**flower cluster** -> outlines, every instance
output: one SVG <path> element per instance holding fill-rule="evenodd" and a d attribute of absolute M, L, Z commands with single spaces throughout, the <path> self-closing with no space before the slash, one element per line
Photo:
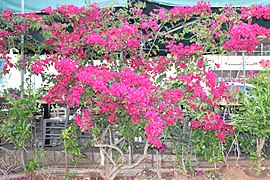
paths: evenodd
<path fill-rule="evenodd" d="M 203 49 L 202 45 L 194 44 L 184 46 L 183 43 L 178 43 L 178 45 L 174 44 L 177 42 L 174 40 L 172 40 L 169 45 L 166 46 L 167 50 L 167 52 L 172 53 L 170 54 L 174 57 L 178 57 L 175 59 L 179 60 L 183 60 L 186 56 L 188 58 L 194 55 L 198 56 L 198 57 L 202 55 Z"/>
<path fill-rule="evenodd" d="M 264 18 L 266 20 L 270 20 L 270 6 L 254 5 L 255 6 L 245 7 L 241 7 L 240 12 L 241 10 L 242 18 L 245 20 L 250 20 L 254 17 L 258 19 Z"/>
<path fill-rule="evenodd" d="M 5 56 L 6 55 L 5 46 L 6 40 L 6 36 L 8 36 L 9 32 L 5 30 L 0 30 L 0 52 Z"/>
<path fill-rule="evenodd" d="M 86 116 L 86 112 L 82 113 L 85 115 L 76 115 L 75 122 L 85 130 L 88 130 L 94 122 L 92 119 L 92 115 L 99 114 L 107 114 L 108 122 L 112 124 L 116 123 L 121 120 L 122 116 L 129 113 L 131 123 L 141 123 L 143 119 L 147 119 L 148 124 L 145 128 L 149 142 L 161 148 L 161 142 L 156 138 L 163 133 L 163 125 L 165 120 L 160 115 L 158 110 L 150 110 L 156 107 L 158 98 L 156 96 L 154 92 L 158 89 L 145 77 L 136 75 L 129 69 L 125 69 L 121 72 L 114 72 L 92 66 L 88 66 L 78 69 L 70 63 L 66 63 L 66 67 L 64 70 L 61 63 L 56 65 L 58 70 L 62 70 L 58 76 L 63 81 L 59 81 L 49 93 L 49 95 L 45 97 L 53 99 L 62 97 L 62 101 L 71 106 L 71 107 L 83 105 L 82 100 L 86 100 L 87 104 L 92 106 L 97 107 L 98 111 L 90 111 Z M 66 70 L 74 67 L 77 71 L 69 70 L 76 73 L 74 77 L 76 86 L 63 90 L 63 89 L 68 87 L 66 83 L 62 83 L 67 81 L 63 79 L 71 77 L 66 72 Z M 117 111 L 121 107 L 125 108 L 126 113 L 119 115 Z M 89 94 L 83 89 L 91 88 L 93 92 Z"/>
<path fill-rule="evenodd" d="M 12 15 L 13 15 L 12 11 L 8 10 L 3 10 L 1 13 L 1 17 L 5 20 L 11 20 L 12 19 Z"/>
<path fill-rule="evenodd" d="M 146 135 L 148 136 L 148 142 L 152 144 L 158 148 L 161 148 L 162 146 L 162 141 L 157 139 L 159 135 L 163 134 L 163 129 L 164 123 L 161 118 L 156 111 L 148 109 L 148 111 L 146 113 L 146 117 L 148 121 L 148 125 L 145 128 Z"/>
<path fill-rule="evenodd" d="M 270 60 L 265 60 L 263 59 L 259 62 L 262 67 L 270 67 Z"/>
<path fill-rule="evenodd" d="M 229 40 L 223 45 L 225 50 L 234 50 L 237 52 L 242 51 L 246 51 L 250 53 L 254 52 L 253 51 L 260 43 L 259 37 L 265 37 L 269 38 L 270 36 L 270 30 L 260 26 L 258 24 L 248 25 L 250 24 L 241 23 L 240 24 L 230 29 L 230 35 L 231 39 Z"/>
<path fill-rule="evenodd" d="M 218 138 L 223 142 L 225 142 L 225 135 L 228 134 L 232 134 L 234 131 L 234 129 L 232 125 L 225 124 L 224 121 L 224 119 L 223 121 L 218 113 L 215 113 L 209 112 L 205 115 L 204 116 L 203 121 L 201 121 L 195 120 L 191 121 L 191 127 L 194 129 L 198 128 L 202 128 L 204 131 L 208 131 L 213 130 L 215 131 Z"/>
<path fill-rule="evenodd" d="M 75 123 L 82 128 L 84 132 L 89 129 L 90 129 L 91 126 L 94 125 L 93 119 L 94 120 L 91 116 L 91 114 L 89 110 L 85 108 L 83 109 L 81 114 L 77 114 L 74 118 Z"/>
<path fill-rule="evenodd" d="M 193 6 L 176 6 L 169 11 L 169 16 L 172 20 L 178 18 L 179 18 L 183 19 L 188 18 L 195 16 L 200 16 L 204 14 L 210 13 L 212 12 L 210 4 L 207 3 L 203 1 L 199 2 L 198 1 L 197 5 Z"/>
<path fill-rule="evenodd" d="M 58 62 L 55 63 L 55 69 L 63 74 L 67 75 L 71 75 L 73 73 L 77 71 L 77 63 L 78 65 L 77 61 L 73 61 L 72 59 L 68 58 L 64 59 L 62 59 Z"/>

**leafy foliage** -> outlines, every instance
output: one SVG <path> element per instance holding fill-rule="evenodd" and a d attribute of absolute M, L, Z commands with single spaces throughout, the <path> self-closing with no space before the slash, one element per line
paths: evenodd
<path fill-rule="evenodd" d="M 8 111 L 3 117 L 3 121 L 0 125 L 0 134 L 9 142 L 15 145 L 17 149 L 22 149 L 24 148 L 26 144 L 25 143 L 31 139 L 32 131 L 32 125 L 31 120 L 35 119 L 34 118 L 34 114 L 38 111 L 37 107 L 36 102 L 35 102 L 38 97 L 39 96 L 32 93 L 27 95 L 25 98 L 19 97 L 15 94 L 11 95 L 8 95 L 6 104 L 9 106 Z"/>
<path fill-rule="evenodd" d="M 269 108 L 270 100 L 270 73 L 268 68 L 263 71 L 259 72 L 260 73 L 247 81 L 252 84 L 256 87 L 251 90 L 251 96 L 249 97 L 243 96 L 241 102 L 244 106 L 241 106 L 238 115 L 237 113 L 236 121 L 233 123 L 237 131 L 244 133 L 248 136 L 243 140 L 243 150 L 245 150 L 251 155 L 251 159 L 255 162 L 257 174 L 260 175 L 262 170 L 261 163 L 263 159 L 263 149 L 265 146 L 266 139 L 268 139 L 270 135 L 269 124 L 270 126 L 270 106 Z"/>
<path fill-rule="evenodd" d="M 269 137 L 270 133 L 270 129 L 268 128 L 270 124 L 270 106 L 269 108 L 270 100 L 270 74 L 269 69 L 259 72 L 260 73 L 247 81 L 255 86 L 251 91 L 251 97 L 245 97 L 247 96 L 242 97 L 241 105 L 242 104 L 244 105 L 240 107 L 240 111 L 234 124 L 237 129 L 241 132 L 246 132 L 251 135 L 257 137 Z"/>

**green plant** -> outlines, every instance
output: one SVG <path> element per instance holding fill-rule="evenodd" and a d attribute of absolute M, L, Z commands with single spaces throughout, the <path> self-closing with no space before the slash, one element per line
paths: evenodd
<path fill-rule="evenodd" d="M 190 123 L 187 120 L 183 123 L 178 121 L 176 125 L 169 128 L 165 132 L 169 131 L 170 136 L 168 137 L 167 137 L 169 145 L 165 144 L 168 148 L 172 148 L 172 152 L 176 157 L 173 163 L 175 169 L 181 173 L 182 174 L 190 173 L 195 175 L 195 171 L 194 166 L 191 162 L 192 160 L 193 150 L 194 146 L 192 142 L 192 131 L 188 124 Z"/>
<path fill-rule="evenodd" d="M 76 156 L 79 157 L 83 155 L 79 147 L 78 138 L 78 133 L 79 127 L 74 123 L 76 122 L 72 122 L 72 124 L 64 130 L 62 132 L 62 137 L 64 140 L 63 147 L 65 151 L 67 151 L 68 154 L 71 154 Z"/>
<path fill-rule="evenodd" d="M 7 113 L 3 115 L 3 121 L 0 125 L 0 136 L 6 139 L 6 141 L 10 143 L 15 145 L 15 146 L 21 153 L 22 165 L 26 171 L 32 174 L 38 169 L 39 169 L 42 163 L 41 159 L 34 158 L 29 161 L 25 164 L 25 157 L 24 152 L 28 152 L 26 148 L 26 143 L 32 139 L 33 127 L 32 121 L 34 118 L 34 114 L 39 111 L 36 106 L 36 100 L 39 96 L 35 94 L 30 91 L 25 91 L 28 93 L 23 97 L 19 97 L 15 94 L 8 95 L 6 103 L 9 108 Z"/>
<path fill-rule="evenodd" d="M 236 121 L 232 122 L 237 131 L 247 134 L 248 138 L 242 138 L 242 141 L 246 148 L 244 150 L 248 151 L 251 156 L 251 159 L 255 162 L 257 175 L 261 175 L 262 165 L 262 161 L 264 160 L 263 153 L 263 147 L 264 149 L 266 139 L 270 137 L 270 128 L 269 130 L 270 122 L 270 72 L 268 68 L 266 70 L 259 72 L 259 74 L 250 79 L 246 82 L 253 84 L 256 88 L 251 89 L 251 97 L 247 97 L 243 95 L 241 98 L 241 102 L 244 106 L 241 106 L 239 112 L 236 116 Z M 252 145 L 257 148 L 251 148 Z"/>
<path fill-rule="evenodd" d="M 39 96 L 38 95 L 29 93 L 24 97 L 19 97 L 15 94 L 9 95 L 8 94 L 6 104 L 11 108 L 8 108 L 8 113 L 6 113 L 3 117 L 3 121 L 0 125 L 0 135 L 6 139 L 10 143 L 14 144 L 17 149 L 21 149 L 25 148 L 25 145 L 26 141 L 30 140 L 32 135 L 32 126 L 31 121 L 34 117 L 34 113 L 38 112 L 38 110 L 36 106 L 36 100 Z"/>
<path fill-rule="evenodd" d="M 73 180 L 76 179 L 76 174 L 74 173 L 70 173 L 65 175 L 65 179 L 69 180 Z"/>
<path fill-rule="evenodd" d="M 214 169 L 210 169 L 208 173 L 206 173 L 205 178 L 208 180 L 219 180 L 221 178 L 221 174 L 216 168 Z"/>
<path fill-rule="evenodd" d="M 25 168 L 26 172 L 31 174 L 35 174 L 36 171 L 41 169 L 43 167 L 42 160 L 44 156 L 45 155 L 43 150 L 39 149 L 35 149 L 34 151 L 34 155 L 32 156 L 30 160 L 29 159 L 25 165 Z"/>
<path fill-rule="evenodd" d="M 199 129 L 195 129 L 192 133 L 192 141 L 194 145 L 194 152 L 197 158 L 198 157 L 199 159 L 203 159 L 211 163 L 221 162 L 225 159 L 223 159 L 222 151 L 222 147 L 221 143 L 223 143 L 216 137 L 215 136 L 215 132 L 213 131 L 203 131 Z"/>
<path fill-rule="evenodd" d="M 66 176 L 69 175 L 68 170 L 69 172 L 68 165 L 68 154 L 69 154 L 73 155 L 72 164 L 76 165 L 77 164 L 77 160 L 76 162 L 75 157 L 82 157 L 83 155 L 81 152 L 80 147 L 78 143 L 78 133 L 79 127 L 73 122 L 69 127 L 62 131 L 63 145 L 65 157 L 66 175 Z"/>
<path fill-rule="evenodd" d="M 24 151 L 30 155 L 26 147 L 27 142 L 32 140 L 35 141 L 37 140 L 32 138 L 34 126 L 33 125 L 35 115 L 39 110 L 37 107 L 36 101 L 39 97 L 39 94 L 36 94 L 31 87 L 31 78 L 27 78 L 25 83 L 28 87 L 24 91 L 20 91 L 14 90 L 13 93 L 8 94 L 5 103 L 8 112 L 2 115 L 3 121 L 0 125 L 0 137 L 2 136 L 6 141 L 14 145 L 16 149 L 20 150 L 21 154 L 22 164 L 25 170 L 30 172 L 34 171 L 39 167 L 41 163 L 35 158 L 30 160 L 26 165 L 25 162 Z M 34 157 L 38 155 L 35 150 Z"/>

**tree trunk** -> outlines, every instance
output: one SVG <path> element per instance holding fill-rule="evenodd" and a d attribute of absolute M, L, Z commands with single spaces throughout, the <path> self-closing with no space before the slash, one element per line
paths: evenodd
<path fill-rule="evenodd" d="M 100 165 L 104 167 L 105 167 L 105 155 L 103 149 L 104 148 L 100 148 L 100 157 L 101 155 L 100 161 Z"/>
<path fill-rule="evenodd" d="M 257 164 L 257 176 L 260 176 L 262 171 L 262 160 L 263 162 L 262 152 L 265 142 L 266 138 L 264 137 L 259 137 L 261 138 L 257 138 L 257 150 L 256 154 L 257 158 L 256 156 Z"/>
<path fill-rule="evenodd" d="M 24 149 L 21 149 L 21 158 L 24 171 L 26 172 L 25 162 L 24 153 Z"/>

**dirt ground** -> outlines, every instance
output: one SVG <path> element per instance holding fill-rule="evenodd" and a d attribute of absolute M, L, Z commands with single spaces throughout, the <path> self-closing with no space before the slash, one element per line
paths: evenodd
<path fill-rule="evenodd" d="M 255 172 L 251 170 L 248 168 L 243 169 L 241 166 L 237 165 L 233 164 L 235 165 L 223 166 L 216 171 L 208 171 L 204 172 L 200 171 L 197 171 L 195 175 L 194 175 L 187 173 L 186 175 L 180 174 L 176 174 L 173 172 L 166 173 L 162 174 L 162 179 L 167 180 L 207 180 L 211 179 L 224 180 L 270 180 L 270 170 L 264 170 L 260 176 L 256 176 Z M 156 173 L 152 171 L 147 170 L 143 170 L 139 173 L 138 173 L 135 179 L 138 180 L 145 180 L 156 179 L 154 178 L 156 174 Z"/>
<path fill-rule="evenodd" d="M 227 180 L 270 180 L 270 170 L 264 170 L 260 176 L 261 177 L 257 177 L 255 173 L 249 169 L 247 169 L 243 170 L 240 166 L 232 166 L 228 167 L 222 167 L 220 173 L 221 171 L 222 177 L 221 179 Z"/>
<path fill-rule="evenodd" d="M 190 174 L 188 173 L 184 175 L 182 174 L 177 174 L 172 171 L 167 172 L 161 174 L 163 180 L 207 180 L 211 179 L 224 180 L 270 180 L 270 170 L 266 170 L 262 171 L 261 177 L 257 177 L 254 172 L 247 168 L 243 169 L 238 165 L 231 165 L 229 166 L 223 166 L 216 171 L 207 171 L 203 172 L 198 170 L 195 175 Z M 104 180 L 98 176 L 98 174 L 94 173 L 90 173 L 78 176 L 74 175 L 74 174 L 67 177 L 61 175 L 56 175 L 40 174 L 32 178 L 22 173 L 20 174 L 11 174 L 9 177 L 4 179 L 9 180 L 46 180 L 60 180 L 64 179 L 85 180 Z M 148 169 L 143 169 L 135 176 L 116 177 L 115 180 L 148 180 L 157 179 L 157 173 Z M 0 176 L 1 180 L 5 178 Z"/>

